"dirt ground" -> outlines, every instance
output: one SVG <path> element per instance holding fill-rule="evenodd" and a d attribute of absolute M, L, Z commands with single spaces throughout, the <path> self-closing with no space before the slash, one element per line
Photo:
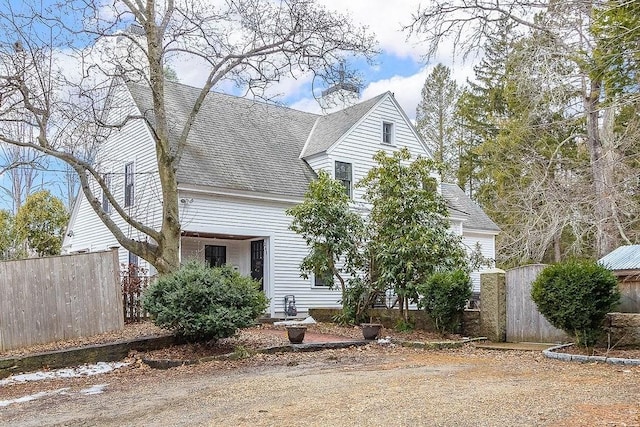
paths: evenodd
<path fill-rule="evenodd" d="M 35 390 L 32 385 L 18 384 L 0 388 L 0 401 L 36 392 L 56 392 L 29 402 L 15 403 L 0 408 L 0 425 L 5 426 L 284 426 L 417 426 L 522 426 L 640 426 L 640 368 L 599 364 L 575 364 L 546 359 L 538 352 L 512 352 L 480 350 L 469 345 L 458 350 L 429 351 L 372 344 L 365 347 L 309 353 L 259 354 L 238 361 L 217 361 L 165 370 L 153 370 L 133 359 L 129 367 L 95 377 L 42 381 Z M 91 386 L 102 385 L 102 393 L 90 395 Z"/>

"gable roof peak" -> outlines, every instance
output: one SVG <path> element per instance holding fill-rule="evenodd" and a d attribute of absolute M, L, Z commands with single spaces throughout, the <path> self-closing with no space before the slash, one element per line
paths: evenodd
<path fill-rule="evenodd" d="M 344 135 L 386 97 L 392 94 L 387 91 L 375 97 L 335 112 L 322 116 L 317 119 L 316 124 L 308 138 L 300 157 L 303 158 L 318 154 L 326 151 Z"/>

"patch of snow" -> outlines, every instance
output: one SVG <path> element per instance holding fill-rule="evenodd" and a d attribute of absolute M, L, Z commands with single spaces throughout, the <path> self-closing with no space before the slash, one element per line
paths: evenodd
<path fill-rule="evenodd" d="M 80 390 L 79 393 L 85 395 L 91 395 L 100 394 L 104 392 L 104 390 L 108 384 L 99 384 L 97 385 L 93 385 L 92 387 Z"/>
<path fill-rule="evenodd" d="M 273 324 L 276 326 L 283 325 L 283 326 L 302 325 L 311 324 L 315 324 L 317 323 L 313 317 L 309 316 L 302 321 L 298 320 L 290 320 L 274 322 Z"/>
<path fill-rule="evenodd" d="M 22 403 L 32 401 L 44 397 L 64 393 L 69 388 L 63 388 L 55 390 L 39 392 L 31 395 L 23 396 L 18 398 L 6 400 L 0 400 L 0 407 L 5 407 L 11 404 L 16 403 Z"/>
<path fill-rule="evenodd" d="M 30 373 L 14 375 L 0 381 L 0 387 L 11 384 L 59 378 L 68 378 L 97 375 L 109 372 L 127 365 L 129 363 L 116 362 L 99 362 L 95 364 L 85 365 L 72 368 L 66 368 L 48 372 L 41 371 Z"/>

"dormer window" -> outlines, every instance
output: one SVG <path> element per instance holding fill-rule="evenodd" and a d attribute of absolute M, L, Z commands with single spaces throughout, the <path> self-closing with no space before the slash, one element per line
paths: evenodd
<path fill-rule="evenodd" d="M 389 122 L 383 122 L 382 125 L 382 142 L 385 144 L 389 144 L 389 145 L 393 144 L 393 137 L 394 132 L 393 123 Z"/>
<path fill-rule="evenodd" d="M 341 182 L 345 188 L 345 192 L 350 199 L 352 196 L 351 188 L 352 184 L 352 167 L 351 163 L 336 161 L 335 164 L 335 179 Z"/>

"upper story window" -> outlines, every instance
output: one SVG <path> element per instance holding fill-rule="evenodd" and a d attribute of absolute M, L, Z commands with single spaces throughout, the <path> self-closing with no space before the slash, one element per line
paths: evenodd
<path fill-rule="evenodd" d="M 134 166 L 133 162 L 125 164 L 125 168 L 124 197 L 124 206 L 127 207 L 134 205 L 134 180 L 135 182 Z"/>
<path fill-rule="evenodd" d="M 352 167 L 351 163 L 336 161 L 335 164 L 335 179 L 341 182 L 345 188 L 345 191 L 349 198 L 353 197 L 352 196 Z"/>
<path fill-rule="evenodd" d="M 107 191 L 103 190 L 102 195 L 102 208 L 104 212 L 109 213 L 111 212 L 111 205 L 109 202 L 107 195 Z M 109 190 L 110 190 L 111 180 L 111 174 L 107 173 L 103 174 L 102 178 L 104 182 L 105 187 Z"/>
<path fill-rule="evenodd" d="M 393 144 L 394 134 L 394 128 L 393 123 L 389 122 L 383 122 L 382 125 L 382 142 L 386 144 Z"/>

